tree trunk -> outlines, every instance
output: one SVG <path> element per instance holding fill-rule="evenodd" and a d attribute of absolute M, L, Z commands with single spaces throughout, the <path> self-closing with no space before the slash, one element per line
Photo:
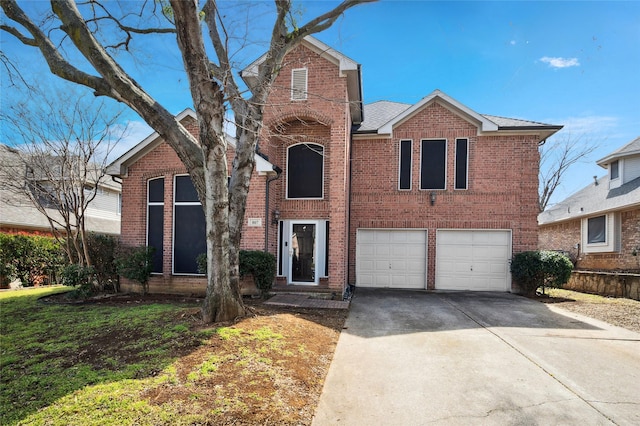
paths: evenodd
<path fill-rule="evenodd" d="M 229 206 L 226 183 L 226 179 L 219 178 L 222 174 L 227 175 L 226 153 L 218 144 L 212 149 L 203 144 L 203 149 L 205 156 L 204 172 L 206 199 L 204 204 L 206 228 L 207 258 L 207 269 L 208 273 L 206 295 L 202 310 L 203 321 L 207 323 L 232 320 L 245 315 L 245 310 L 239 290 L 238 273 L 238 252 L 230 249 L 229 238 Z"/>

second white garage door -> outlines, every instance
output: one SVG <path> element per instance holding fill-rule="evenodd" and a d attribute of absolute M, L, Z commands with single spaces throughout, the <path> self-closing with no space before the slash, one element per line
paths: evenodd
<path fill-rule="evenodd" d="M 511 232 L 507 230 L 463 230 L 438 230 L 436 234 L 436 270 L 435 285 L 436 289 L 447 290 L 505 291 L 510 291 L 510 283 L 509 260 L 511 256 Z"/>
<path fill-rule="evenodd" d="M 426 288 L 427 234 L 426 230 L 359 229 L 357 233 L 356 248 L 356 274 L 357 286 L 364 287 L 393 288 L 422 289 Z"/>

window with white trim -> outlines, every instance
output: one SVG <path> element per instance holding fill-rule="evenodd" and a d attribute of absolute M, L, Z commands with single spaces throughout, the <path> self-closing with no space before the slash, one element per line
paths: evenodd
<path fill-rule="evenodd" d="M 617 160 L 612 162 L 611 162 L 609 167 L 610 169 L 610 180 L 614 180 L 619 178 L 619 161 Z"/>
<path fill-rule="evenodd" d="M 147 246 L 155 248 L 152 263 L 152 273 L 163 273 L 163 265 L 164 209 L 164 177 L 157 178 L 148 180 L 147 185 Z"/>
<path fill-rule="evenodd" d="M 301 143 L 289 147 L 287 151 L 287 199 L 319 199 L 323 198 L 324 179 L 324 146 L 312 143 Z"/>
<path fill-rule="evenodd" d="M 455 179 L 454 188 L 458 190 L 466 190 L 468 187 L 468 139 L 464 138 L 458 138 L 456 141 L 455 164 Z"/>
<path fill-rule="evenodd" d="M 411 190 L 412 161 L 412 140 L 400 140 L 399 165 L 399 190 Z"/>
<path fill-rule="evenodd" d="M 174 177 L 174 213 L 173 236 L 173 274 L 198 274 L 197 259 L 198 255 L 206 252 L 206 227 L 204 213 L 195 188 L 188 174 Z"/>
<path fill-rule="evenodd" d="M 437 139 L 431 140 L 423 139 L 421 142 L 421 159 L 420 182 L 420 189 L 424 190 L 439 189 L 446 189 L 446 165 L 447 151 L 445 139 Z"/>
<path fill-rule="evenodd" d="M 586 253 L 615 252 L 620 250 L 620 243 L 621 231 L 620 222 L 616 213 L 609 213 L 582 219 L 582 241 L 583 251 Z"/>
<path fill-rule="evenodd" d="M 307 100 L 308 70 L 305 68 L 292 69 L 291 80 L 291 100 Z"/>

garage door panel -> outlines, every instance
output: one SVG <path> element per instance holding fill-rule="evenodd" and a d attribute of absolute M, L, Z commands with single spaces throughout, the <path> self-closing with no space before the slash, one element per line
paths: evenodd
<path fill-rule="evenodd" d="M 436 233 L 436 289 L 493 291 L 508 291 L 509 273 L 508 262 L 511 253 L 510 248 L 511 235 L 509 231 L 469 230 L 441 230 Z"/>
<path fill-rule="evenodd" d="M 367 287 L 412 288 L 418 289 L 426 287 L 426 230 L 358 230 L 356 244 L 356 277 L 358 286 Z"/>

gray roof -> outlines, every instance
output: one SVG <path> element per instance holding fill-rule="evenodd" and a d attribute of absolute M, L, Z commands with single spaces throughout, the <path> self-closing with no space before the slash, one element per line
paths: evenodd
<path fill-rule="evenodd" d="M 387 101 L 379 101 L 367 104 L 363 107 L 364 120 L 357 129 L 357 132 L 375 132 L 383 125 L 404 111 L 412 105 L 409 104 Z"/>
<path fill-rule="evenodd" d="M 615 151 L 609 154 L 596 162 L 600 166 L 604 167 L 612 161 L 623 157 L 640 154 L 640 137 L 637 138 Z"/>
<path fill-rule="evenodd" d="M 593 183 L 572 195 L 563 201 L 540 213 L 538 217 L 538 223 L 541 225 L 589 216 L 596 214 L 631 208 L 635 206 L 640 208 L 640 177 L 637 178 L 617 188 L 609 190 L 609 175 L 597 179 L 597 184 Z"/>
<path fill-rule="evenodd" d="M 407 110 L 414 105 L 388 101 L 378 101 L 373 103 L 364 105 L 363 109 L 364 115 L 364 121 L 358 126 L 354 126 L 355 133 L 375 133 L 379 128 Z M 563 127 L 539 122 L 481 114 L 478 115 L 498 125 L 498 130 L 533 130 L 538 129 L 557 130 Z"/>

